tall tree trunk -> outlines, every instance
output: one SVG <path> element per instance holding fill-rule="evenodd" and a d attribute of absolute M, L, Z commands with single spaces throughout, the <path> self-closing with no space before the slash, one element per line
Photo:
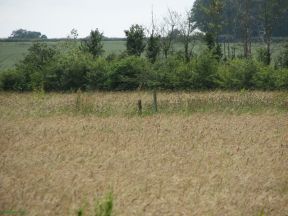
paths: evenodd
<path fill-rule="evenodd" d="M 184 43 L 184 48 L 185 58 L 186 62 L 189 62 L 190 61 L 189 50 L 189 41 L 187 42 L 186 40 Z"/>
<path fill-rule="evenodd" d="M 264 18 L 265 20 L 264 25 L 265 31 L 264 40 L 266 44 L 266 59 L 265 63 L 268 65 L 270 65 L 271 61 L 271 45 L 272 31 L 272 27 L 269 21 L 270 21 L 268 11 L 268 4 L 267 0 L 265 0 L 264 10 Z"/>
<path fill-rule="evenodd" d="M 245 0 L 245 7 L 244 24 L 244 56 L 246 58 L 250 58 L 251 56 L 251 44 L 250 27 L 250 19 L 249 4 L 250 0 Z"/>

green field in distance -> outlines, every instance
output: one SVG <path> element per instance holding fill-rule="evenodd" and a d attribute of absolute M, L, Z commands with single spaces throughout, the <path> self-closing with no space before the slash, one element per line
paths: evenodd
<path fill-rule="evenodd" d="M 7 69 L 12 67 L 22 59 L 23 59 L 28 49 L 34 42 L 0 42 L 0 70 Z M 105 55 L 112 53 L 119 53 L 125 50 L 125 46 L 126 42 L 118 40 L 120 41 L 103 41 L 105 53 Z M 272 47 L 272 56 L 273 58 L 277 57 L 282 49 L 285 43 L 274 43 Z M 236 51 L 236 55 L 241 54 L 243 50 L 241 43 L 235 43 L 230 45 L 231 48 L 235 46 Z M 257 50 L 261 47 L 265 47 L 264 43 L 252 43 L 252 51 L 255 56 Z M 198 43 L 195 45 L 194 52 L 198 53 L 205 49 L 205 45 L 202 43 Z M 173 47 L 174 52 L 182 49 L 182 44 L 176 43 Z M 52 46 L 56 46 L 61 42 L 53 42 L 49 41 L 48 44 Z"/>

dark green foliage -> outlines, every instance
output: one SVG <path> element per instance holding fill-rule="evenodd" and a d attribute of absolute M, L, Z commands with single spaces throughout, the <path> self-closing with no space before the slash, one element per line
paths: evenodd
<path fill-rule="evenodd" d="M 91 68 L 92 57 L 89 55 L 85 55 L 79 51 L 77 52 L 70 52 L 63 54 L 56 59 L 53 65 L 50 66 L 47 71 L 47 78 L 45 84 L 45 90 L 70 90 L 85 89 L 87 82 L 86 77 L 87 73 Z"/>
<path fill-rule="evenodd" d="M 215 47 L 215 42 L 216 40 L 213 34 L 211 33 L 206 33 L 204 39 L 207 46 L 210 51 L 214 49 Z"/>
<path fill-rule="evenodd" d="M 87 84 L 86 88 L 89 90 L 104 90 L 108 88 L 107 86 L 107 82 L 108 74 L 110 68 L 109 65 L 109 61 L 106 60 L 102 58 L 99 58 L 91 64 L 91 67 L 89 71 L 88 69 L 86 76 Z"/>
<path fill-rule="evenodd" d="M 23 90 L 33 90 L 42 88 L 44 84 L 45 74 L 45 68 L 53 61 L 55 54 L 56 56 L 56 51 L 54 48 L 48 47 L 46 43 L 35 43 L 28 49 L 28 53 L 25 57 L 23 61 L 20 62 L 20 64 L 16 65 L 16 70 L 24 76 L 24 81 L 25 85 L 23 86 Z"/>
<path fill-rule="evenodd" d="M 268 20 L 266 16 L 266 23 L 271 22 L 271 18 L 279 20 L 273 24 L 273 29 L 272 36 L 276 37 L 287 36 L 288 32 L 288 28 L 286 26 L 288 25 L 288 21 L 287 0 L 251 0 L 249 5 L 251 23 L 250 24 L 252 37 L 262 36 L 261 35 L 262 28 L 265 24 L 265 20 L 263 16 L 265 13 L 265 2 L 271 2 L 278 7 L 280 6 L 283 10 L 279 13 L 275 13 L 278 9 L 274 7 L 270 7 L 268 11 L 266 9 L 266 14 L 269 15 Z M 241 18 L 241 13 L 243 13 L 241 5 L 245 1 L 227 0 L 221 0 L 222 6 L 221 15 L 219 18 L 219 22 L 222 28 L 220 30 L 219 35 L 232 35 L 235 40 L 241 38 L 242 27 L 240 23 L 244 21 Z M 195 0 L 192 11 L 192 17 L 196 24 L 199 29 L 203 32 L 210 32 L 211 28 L 211 23 L 215 22 L 212 15 L 206 12 L 209 7 L 214 0 Z"/>
<path fill-rule="evenodd" d="M 49 38 L 45 35 L 41 35 L 41 37 L 39 38 L 43 39 L 47 39 Z"/>
<path fill-rule="evenodd" d="M 105 59 L 109 62 L 113 62 L 112 61 L 117 59 L 118 58 L 117 54 L 113 53 L 109 54 L 108 54 Z"/>
<path fill-rule="evenodd" d="M 271 61 L 271 54 L 269 50 L 267 49 L 261 48 L 257 50 L 257 60 L 262 63 L 266 65 L 270 65 Z"/>
<path fill-rule="evenodd" d="M 148 62 L 144 59 L 135 56 L 131 56 L 131 57 L 124 58 L 117 61 L 113 62 L 110 73 L 108 75 L 108 85 L 110 90 L 134 90 L 137 88 L 145 87 L 149 78 L 149 66 Z"/>
<path fill-rule="evenodd" d="M 39 32 L 32 31 L 28 31 L 24 29 L 20 29 L 13 31 L 9 38 L 12 39 L 47 39 L 47 36 L 45 35 L 43 35 Z"/>
<path fill-rule="evenodd" d="M 148 59 L 149 59 L 151 63 L 155 63 L 155 62 L 157 58 L 160 53 L 161 49 L 161 43 L 160 39 L 161 39 L 160 35 L 156 35 L 152 34 L 151 35 L 148 40 L 147 45 L 146 55 Z"/>
<path fill-rule="evenodd" d="M 7 90 L 12 91 L 10 90 L 18 91 L 23 91 L 21 90 L 25 89 L 25 83 L 24 74 L 14 69 L 10 69 L 0 73 L 0 89 L 5 90 Z"/>
<path fill-rule="evenodd" d="M 127 53 L 130 55 L 141 56 L 145 48 L 145 43 L 144 39 L 145 39 L 144 29 L 141 25 L 135 24 L 137 25 L 132 25 L 129 30 L 126 30 L 124 31 L 127 38 L 126 46 L 127 48 Z"/>
<path fill-rule="evenodd" d="M 267 90 L 288 89 L 287 49 L 282 55 L 276 67 L 266 66 L 259 57 L 258 61 L 250 59 L 241 59 L 227 60 L 223 62 L 219 59 L 215 53 L 216 46 L 211 50 L 205 50 L 198 56 L 194 56 L 190 62 L 185 61 L 183 53 L 171 55 L 167 58 L 160 58 L 152 64 L 145 57 L 129 56 L 126 52 L 119 55 L 114 54 L 106 58 L 99 57 L 95 59 L 92 54 L 82 51 L 77 48 L 73 47 L 60 51 L 50 48 L 45 44 L 36 43 L 30 49 L 24 60 L 13 69 L 0 72 L 0 88 L 3 90 L 26 91 L 36 90 L 57 91 L 96 90 L 116 90 L 155 89 L 180 90 L 191 90 L 214 89 L 220 88 L 229 89 L 262 89 Z"/>
<path fill-rule="evenodd" d="M 218 64 L 216 60 L 209 51 L 203 54 L 191 61 L 187 63 L 183 60 L 178 58 L 173 57 L 169 57 L 166 61 L 158 62 L 154 65 L 153 81 L 155 80 L 152 84 L 156 87 L 162 89 L 182 89 L 186 90 L 197 89 L 210 89 L 216 87 L 214 81 L 217 71 Z"/>
<path fill-rule="evenodd" d="M 288 44 L 285 45 L 285 50 L 282 52 L 281 53 L 278 57 L 276 61 L 276 68 L 288 68 Z"/>
<path fill-rule="evenodd" d="M 50 62 L 53 57 L 56 53 L 56 50 L 50 47 L 45 43 L 35 43 L 28 49 L 28 53 L 25 57 L 23 61 L 22 60 L 23 65 L 28 65 L 32 67 L 34 69 L 38 70 L 42 69 L 44 65 Z"/>
<path fill-rule="evenodd" d="M 106 82 L 106 78 L 108 71 L 108 63 L 105 59 L 101 58 L 94 59 L 93 56 L 87 53 L 84 53 L 78 50 L 79 51 L 72 51 L 61 55 L 55 60 L 54 64 L 49 67 L 46 72 L 45 89 L 50 91 L 53 90 L 76 90 L 81 89 L 86 90 L 100 90 L 105 89 Z"/>
<path fill-rule="evenodd" d="M 77 212 L 77 216 L 83 216 L 83 209 L 79 209 Z"/>
<path fill-rule="evenodd" d="M 257 64 L 256 67 L 257 67 L 256 72 L 253 77 L 253 79 L 254 87 L 258 89 L 267 90 L 272 90 L 277 89 L 277 71 L 273 68 L 266 65 L 261 64 Z"/>
<path fill-rule="evenodd" d="M 221 46 L 220 44 L 216 42 L 216 38 L 214 34 L 208 32 L 208 33 L 205 34 L 204 40 L 208 48 L 208 49 L 218 61 L 220 61 L 223 55 L 222 52 Z"/>
<path fill-rule="evenodd" d="M 220 87 L 227 89 L 253 89 L 256 87 L 254 78 L 255 74 L 259 73 L 259 68 L 256 62 L 252 60 L 243 60 L 237 59 L 229 62 L 225 64 L 222 64 L 218 70 L 217 82 Z"/>
<path fill-rule="evenodd" d="M 149 85 L 151 88 L 168 89 L 175 89 L 179 86 L 179 82 L 177 80 L 177 69 L 181 67 L 184 63 L 182 59 L 176 58 L 172 56 L 170 56 L 165 60 L 157 62 L 153 65 L 153 69 L 152 80 L 149 81 Z"/>
<path fill-rule="evenodd" d="M 218 42 L 212 51 L 212 53 L 214 57 L 218 62 L 222 59 L 223 55 L 221 46 Z"/>
<path fill-rule="evenodd" d="M 218 68 L 218 64 L 217 61 L 211 53 L 212 52 L 203 52 L 197 59 L 196 65 L 195 67 L 196 79 L 195 84 L 195 88 L 200 89 L 212 89 L 216 87 L 215 83 L 215 79 L 217 72 Z"/>
<path fill-rule="evenodd" d="M 197 74 L 195 69 L 196 69 L 197 60 L 193 60 L 189 62 L 185 64 L 186 63 L 181 63 L 177 69 L 176 73 L 176 77 L 175 88 L 178 89 L 186 90 L 197 89 Z"/>
<path fill-rule="evenodd" d="M 94 57 L 98 57 L 102 55 L 104 52 L 103 45 L 102 41 L 104 36 L 102 32 L 101 34 L 97 28 L 94 32 L 93 29 L 90 33 L 90 36 L 86 39 L 82 41 L 81 48 L 83 51 L 91 53 Z"/>
<path fill-rule="evenodd" d="M 281 89 L 286 90 L 288 89 L 288 68 L 284 68 L 286 69 L 282 69 L 275 71 L 275 80 L 277 89 Z"/>

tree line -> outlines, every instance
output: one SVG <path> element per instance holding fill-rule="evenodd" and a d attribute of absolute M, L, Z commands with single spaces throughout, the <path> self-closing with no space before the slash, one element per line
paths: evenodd
<path fill-rule="evenodd" d="M 191 11 L 191 19 L 195 22 L 197 27 L 202 31 L 207 33 L 218 42 L 221 36 L 224 41 L 228 42 L 232 40 L 239 39 L 243 41 L 243 56 L 247 58 L 251 57 L 251 44 L 254 37 L 266 44 L 266 51 L 262 53 L 265 54 L 265 64 L 271 64 L 271 50 L 272 36 L 287 36 L 287 28 L 285 27 L 288 23 L 288 0 L 196 0 Z"/>
<path fill-rule="evenodd" d="M 152 12 L 151 27 L 148 32 L 143 26 L 136 24 L 124 31 L 126 38 L 126 50 L 119 54 L 104 55 L 103 43 L 104 33 L 97 29 L 91 31 L 89 37 L 82 39 L 79 46 L 77 30 L 73 29 L 68 39 L 56 47 L 51 47 L 44 43 L 34 43 L 29 49 L 25 58 L 12 69 L 0 73 L 0 88 L 7 90 L 29 91 L 42 89 L 46 91 L 93 90 L 125 90 L 148 89 L 192 90 L 215 89 L 258 89 L 271 90 L 288 88 L 288 45 L 272 64 L 268 46 L 264 49 L 260 49 L 255 57 L 251 55 L 251 46 L 250 35 L 246 28 L 250 27 L 245 25 L 243 36 L 243 56 L 229 55 L 223 55 L 223 50 L 219 38 L 222 32 L 223 1 L 217 0 L 211 0 L 209 5 L 201 7 L 210 19 L 209 27 L 203 32 L 198 31 L 199 23 L 195 21 L 195 8 L 198 4 L 197 0 L 193 8 L 185 14 L 180 14 L 169 9 L 167 16 L 163 18 L 162 22 L 156 23 Z M 194 50 L 195 44 L 200 41 L 206 44 L 206 48 L 197 54 Z M 182 44 L 183 49 L 179 51 L 173 50 L 173 44 L 177 42 Z"/>
<path fill-rule="evenodd" d="M 47 39 L 47 36 L 43 34 L 41 34 L 41 32 L 34 31 L 30 31 L 23 29 L 16 29 L 18 30 L 14 30 L 11 34 L 8 39 L 13 40 L 25 40 L 30 39 L 28 40 L 33 39 Z"/>
<path fill-rule="evenodd" d="M 288 34 L 288 29 L 285 27 L 288 26 L 288 13 L 287 9 L 288 3 L 286 0 L 195 0 L 195 2 L 192 11 L 192 19 L 197 23 L 197 27 L 202 31 L 205 32 L 209 31 L 211 27 L 211 23 L 219 22 L 222 25 L 218 32 L 222 35 L 230 36 L 234 39 L 241 39 L 243 29 L 247 24 L 252 38 L 263 39 L 268 30 L 272 31 L 271 35 L 275 37 L 286 37 Z M 215 20 L 215 13 L 218 9 L 220 13 L 217 20 Z M 214 7 L 214 14 L 210 12 Z"/>

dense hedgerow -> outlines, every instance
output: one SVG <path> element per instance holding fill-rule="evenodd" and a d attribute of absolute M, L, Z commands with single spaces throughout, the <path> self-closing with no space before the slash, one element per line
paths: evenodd
<path fill-rule="evenodd" d="M 138 88 L 145 87 L 147 87 L 147 83 L 150 78 L 150 73 L 151 69 L 150 65 L 146 59 L 140 57 L 132 56 L 128 56 L 128 57 L 120 59 L 115 60 L 109 63 L 111 64 L 107 76 L 107 88 L 110 90 L 134 90 Z"/>
<path fill-rule="evenodd" d="M 25 79 L 24 74 L 19 71 L 15 69 L 9 69 L 0 73 L 0 88 L 3 90 L 11 90 L 20 91 L 24 89 L 25 83 Z"/>
<path fill-rule="evenodd" d="M 259 60 L 249 59 L 237 59 L 222 61 L 219 62 L 210 51 L 205 50 L 197 56 L 193 57 L 189 63 L 185 61 L 177 55 L 171 55 L 166 59 L 159 58 L 153 63 L 144 57 L 134 56 L 130 56 L 126 53 L 109 55 L 105 58 L 101 57 L 96 57 L 75 47 L 64 51 L 54 48 L 49 47 L 45 44 L 41 43 L 36 43 L 30 48 L 26 57 L 12 69 L 0 72 L 0 86 L 1 90 L 23 91 L 37 90 L 42 89 L 46 91 L 76 91 L 77 89 L 88 90 L 118 90 L 153 89 L 187 90 L 217 89 L 217 88 L 234 90 L 241 89 L 258 89 L 267 90 L 288 89 L 288 67 L 286 67 L 287 56 L 287 52 L 283 52 L 276 62 L 274 66 L 269 66 L 259 58 Z"/>
<path fill-rule="evenodd" d="M 253 80 L 254 76 L 258 73 L 259 68 L 256 63 L 252 60 L 244 60 L 236 59 L 231 61 L 230 61 L 223 64 L 219 66 L 218 70 L 217 79 L 216 81 L 220 87 L 227 89 L 251 89 L 255 88 L 255 86 Z"/>

